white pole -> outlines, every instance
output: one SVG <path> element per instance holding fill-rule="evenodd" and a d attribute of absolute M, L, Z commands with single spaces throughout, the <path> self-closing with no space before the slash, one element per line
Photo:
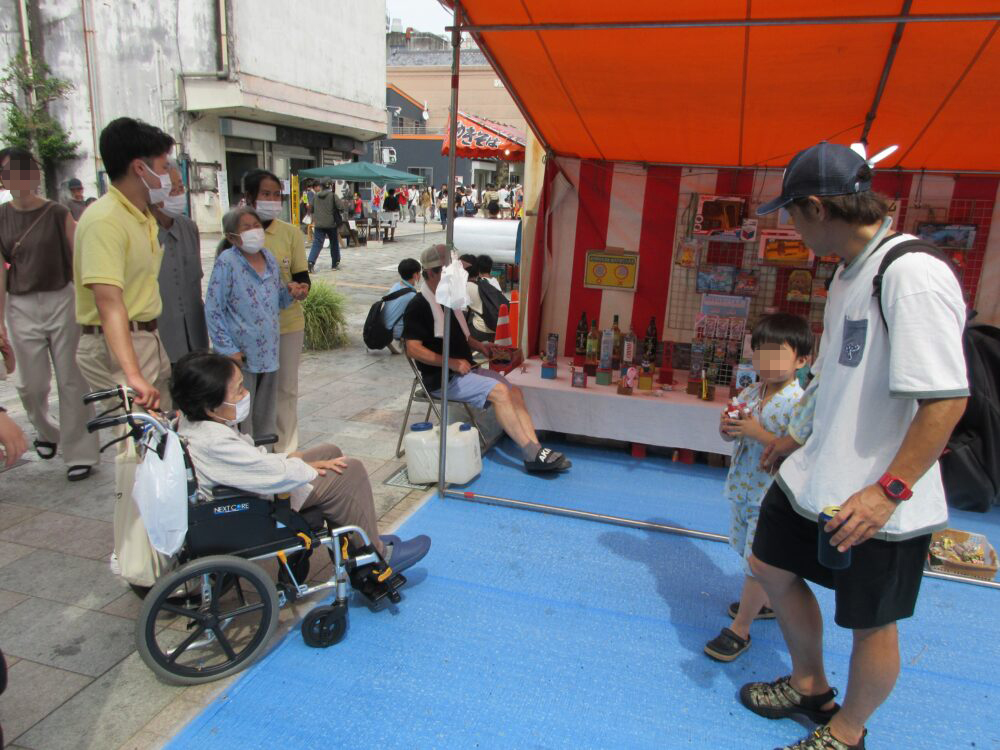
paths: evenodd
<path fill-rule="evenodd" d="M 459 0 L 455 0 L 454 9 L 454 25 L 452 29 L 452 46 L 453 50 L 451 85 L 451 103 L 449 117 L 449 160 L 448 201 L 446 231 L 446 244 L 450 262 L 454 236 L 457 129 L 458 98 L 461 32 L 461 5 Z M 441 430 L 439 454 L 439 495 L 443 498 L 446 487 L 445 483 L 448 416 L 448 389 L 449 369 L 448 365 L 452 312 L 450 308 L 445 311 L 443 335 L 442 364 L 442 383 Z"/>

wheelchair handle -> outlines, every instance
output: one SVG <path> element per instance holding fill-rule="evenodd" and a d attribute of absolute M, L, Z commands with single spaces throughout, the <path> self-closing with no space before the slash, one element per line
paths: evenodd
<path fill-rule="evenodd" d="M 97 391 L 86 394 L 83 399 L 84 404 L 89 404 L 115 397 L 121 398 L 123 395 L 130 399 L 135 395 L 134 391 L 130 388 L 125 386 L 117 386 L 113 388 Z"/>
<path fill-rule="evenodd" d="M 87 422 L 87 429 L 90 434 L 102 429 L 122 425 L 127 423 L 129 415 L 125 415 L 107 416 L 99 417 L 92 419 Z"/>

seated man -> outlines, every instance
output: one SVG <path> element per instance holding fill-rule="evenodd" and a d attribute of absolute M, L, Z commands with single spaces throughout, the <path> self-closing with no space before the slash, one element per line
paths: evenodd
<path fill-rule="evenodd" d="M 385 302 L 382 308 L 382 321 L 387 330 L 391 331 L 394 341 L 401 339 L 403 330 L 403 316 L 408 304 L 416 293 L 416 288 L 420 278 L 420 264 L 416 259 L 406 258 L 399 263 L 397 268 L 400 278 L 391 288 L 388 293 L 392 294 L 406 289 L 410 292 Z M 388 347 L 392 354 L 399 354 L 398 350 L 390 343 Z"/>
<path fill-rule="evenodd" d="M 542 472 L 567 470 L 572 463 L 562 454 L 540 445 L 520 390 L 510 385 L 501 374 L 487 370 L 473 372 L 472 349 L 490 357 L 498 348 L 491 342 L 481 343 L 470 335 L 464 316 L 459 312 L 451 311 L 453 316 L 450 331 L 448 398 L 482 409 L 488 400 L 494 406 L 499 424 L 521 450 L 526 470 Z M 440 397 L 443 342 L 444 310 L 433 296 L 441 279 L 442 269 L 449 262 L 449 252 L 445 245 L 433 245 L 421 254 L 424 284 L 420 293 L 413 297 L 405 311 L 403 336 L 408 356 L 415 360 L 425 385 L 433 396 Z"/>
<path fill-rule="evenodd" d="M 424 534 L 402 542 L 397 536 L 379 536 L 371 486 L 363 464 L 357 459 L 345 457 L 336 446 L 325 444 L 299 452 L 273 454 L 254 446 L 251 438 L 240 433 L 236 426 L 249 412 L 250 396 L 243 384 L 243 373 L 231 358 L 199 350 L 183 356 L 174 367 L 170 387 L 174 405 L 181 411 L 178 432 L 186 440 L 200 487 L 209 490 L 218 484 L 264 495 L 289 492 L 291 507 L 298 512 L 315 507 L 332 526 L 354 525 L 363 529 L 376 549 L 396 572 L 401 572 L 421 560 L 430 548 L 431 540 Z"/>

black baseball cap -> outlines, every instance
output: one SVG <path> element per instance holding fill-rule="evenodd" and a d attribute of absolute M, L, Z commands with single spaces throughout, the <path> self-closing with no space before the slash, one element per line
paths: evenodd
<path fill-rule="evenodd" d="M 812 195 L 825 196 L 852 194 L 872 189 L 871 180 L 858 180 L 858 171 L 866 162 L 862 156 L 848 147 L 823 141 L 800 152 L 790 161 L 783 175 L 781 195 L 777 198 L 757 208 L 757 215 L 766 215 L 786 206 L 796 199 Z"/>
<path fill-rule="evenodd" d="M 71 178 L 68 182 L 68 188 L 72 190 L 73 189 L 83 189 L 83 184 L 79 179 L 75 178 Z"/>

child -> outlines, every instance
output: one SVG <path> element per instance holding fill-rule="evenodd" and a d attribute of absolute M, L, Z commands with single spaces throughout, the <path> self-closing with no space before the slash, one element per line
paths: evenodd
<path fill-rule="evenodd" d="M 749 628 L 753 619 L 774 617 L 763 588 L 751 575 L 748 563 L 762 500 L 772 477 L 760 467 L 761 454 L 769 442 L 786 434 L 793 410 L 803 393 L 796 372 L 807 363 L 812 350 L 813 335 L 806 320 L 798 315 L 779 313 L 763 317 L 752 331 L 753 362 L 760 381 L 742 390 L 737 399 L 744 406 L 737 418 L 728 414 L 736 407 L 728 406 L 720 418 L 720 432 L 725 440 L 737 440 L 726 484 L 726 495 L 731 503 L 731 524 L 730 543 L 744 558 L 745 579 L 739 602 L 731 604 L 728 611 L 734 622 L 704 646 L 706 654 L 716 660 L 727 662 L 734 660 L 750 646 Z"/>

